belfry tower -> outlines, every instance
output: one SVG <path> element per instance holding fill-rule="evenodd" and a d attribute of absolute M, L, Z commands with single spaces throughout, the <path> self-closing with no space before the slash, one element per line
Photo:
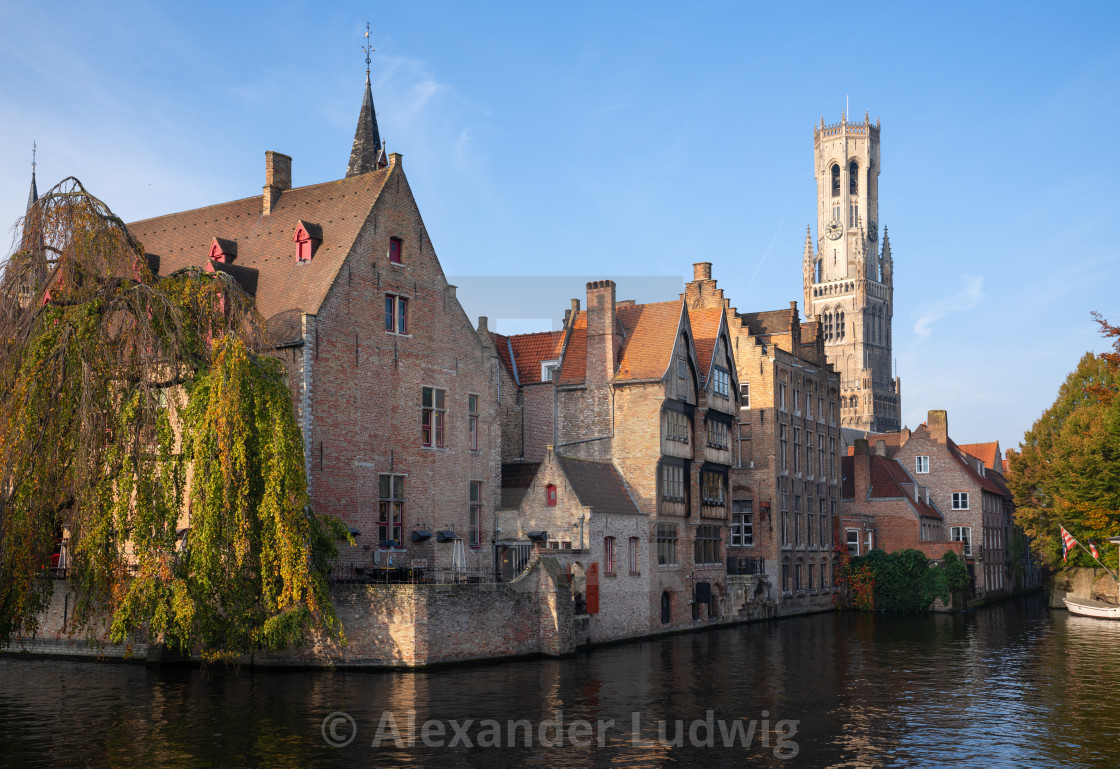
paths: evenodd
<path fill-rule="evenodd" d="M 841 424 L 845 427 L 875 431 L 900 430 L 900 380 L 892 375 L 893 262 L 885 227 L 880 245 L 878 217 L 878 179 L 880 168 L 880 124 L 871 124 L 868 116 L 860 123 L 849 123 L 844 113 L 840 123 L 826 126 L 823 119 L 814 129 L 814 170 L 817 182 L 817 237 L 815 247 L 810 228 L 806 236 L 803 266 L 806 315 L 819 318 L 827 358 L 841 374 Z"/>

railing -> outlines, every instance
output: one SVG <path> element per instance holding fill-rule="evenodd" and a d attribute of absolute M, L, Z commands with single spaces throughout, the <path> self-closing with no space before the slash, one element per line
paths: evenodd
<path fill-rule="evenodd" d="M 492 583 L 497 581 L 493 567 L 443 568 L 403 566 L 376 566 L 357 564 L 348 564 L 332 569 L 329 576 L 329 582 L 345 584 L 453 584 Z"/>
<path fill-rule="evenodd" d="M 761 557 L 739 556 L 729 556 L 727 559 L 727 575 L 750 575 L 765 574 L 765 559 Z"/>

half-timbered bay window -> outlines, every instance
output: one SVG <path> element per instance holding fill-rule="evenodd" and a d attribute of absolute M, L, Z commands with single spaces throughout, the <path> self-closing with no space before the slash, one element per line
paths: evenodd
<path fill-rule="evenodd" d="M 721 545 L 720 527 L 716 525 L 702 525 L 697 528 L 696 539 L 694 544 L 695 550 L 695 564 L 717 564 L 721 562 Z"/>
<path fill-rule="evenodd" d="M 685 413 L 674 410 L 664 410 L 664 432 L 667 440 L 688 443 L 691 430 L 689 418 Z"/>
<path fill-rule="evenodd" d="M 713 371 L 713 390 L 714 394 L 724 397 L 729 397 L 730 389 L 730 384 L 729 372 L 725 369 L 716 366 Z"/>
<path fill-rule="evenodd" d="M 429 387 L 422 387 L 422 446 L 432 448 L 441 448 L 445 446 L 445 402 L 446 390 Z"/>
<path fill-rule="evenodd" d="M 664 566 L 677 565 L 678 526 L 674 523 L 657 523 L 657 544 L 658 564 Z"/>
<path fill-rule="evenodd" d="M 661 496 L 662 500 L 669 502 L 679 502 L 683 503 L 685 498 L 684 479 L 684 468 L 679 465 L 674 465 L 666 464 L 662 466 L 662 483 Z"/>
<path fill-rule="evenodd" d="M 379 543 L 391 541 L 397 544 L 401 542 L 404 513 L 405 495 L 404 483 L 406 476 L 399 474 L 379 474 L 378 528 L 378 539 Z"/>
<path fill-rule="evenodd" d="M 716 470 L 702 470 L 701 475 L 701 492 L 702 502 L 705 507 L 724 507 L 724 498 L 725 482 L 726 474 Z"/>
<path fill-rule="evenodd" d="M 729 450 L 729 426 L 724 422 L 713 420 L 706 420 L 706 440 L 709 447 L 725 450 Z"/>

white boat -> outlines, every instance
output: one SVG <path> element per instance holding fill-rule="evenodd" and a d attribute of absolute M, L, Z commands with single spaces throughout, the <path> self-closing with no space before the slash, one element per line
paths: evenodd
<path fill-rule="evenodd" d="M 1065 597 L 1063 601 L 1070 612 L 1079 615 L 1103 619 L 1120 620 L 1120 606 L 1099 601 L 1094 599 Z"/>

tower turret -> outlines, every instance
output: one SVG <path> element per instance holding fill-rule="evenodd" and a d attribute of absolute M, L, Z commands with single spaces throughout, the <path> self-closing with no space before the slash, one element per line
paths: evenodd
<path fill-rule="evenodd" d="M 370 75 L 370 55 L 373 51 L 369 43 L 370 32 L 368 22 L 365 31 L 366 70 L 365 91 L 357 125 L 346 175 L 347 178 L 385 167 L 388 163 L 378 128 L 375 109 L 373 103 Z"/>

